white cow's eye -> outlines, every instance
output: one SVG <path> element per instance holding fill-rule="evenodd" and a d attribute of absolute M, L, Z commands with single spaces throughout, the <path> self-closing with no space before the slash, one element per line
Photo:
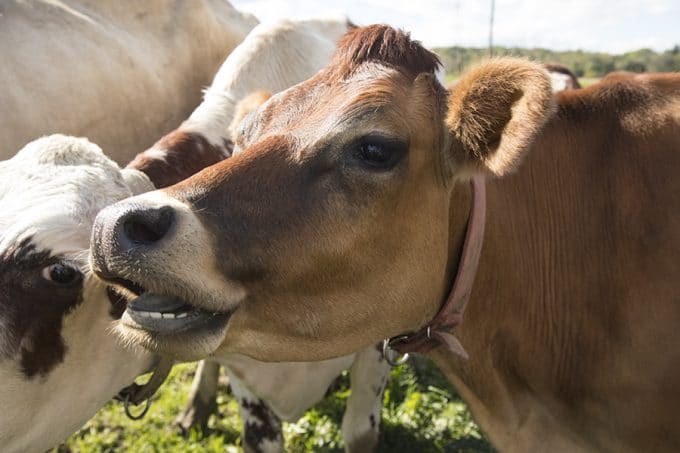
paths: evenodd
<path fill-rule="evenodd" d="M 82 278 L 82 274 L 78 268 L 71 264 L 63 262 L 58 262 L 42 269 L 42 277 L 47 280 L 60 285 L 69 286 L 78 283 Z"/>

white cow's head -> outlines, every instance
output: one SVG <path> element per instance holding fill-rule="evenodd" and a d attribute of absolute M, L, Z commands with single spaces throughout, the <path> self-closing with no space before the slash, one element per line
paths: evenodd
<path fill-rule="evenodd" d="M 151 356 L 124 349 L 108 327 L 124 307 L 115 307 L 116 297 L 90 275 L 87 264 L 89 241 L 94 217 L 103 207 L 134 194 L 154 188 L 148 179 L 137 170 L 122 170 L 95 145 L 84 139 L 55 135 L 31 142 L 11 159 L 0 163 L 0 407 L 0 436 L 3 451 L 38 451 L 50 447 L 77 429 L 121 388 L 150 366 Z"/>

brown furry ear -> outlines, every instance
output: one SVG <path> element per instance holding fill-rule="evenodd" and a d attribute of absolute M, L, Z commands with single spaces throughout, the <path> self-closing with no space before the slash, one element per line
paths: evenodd
<path fill-rule="evenodd" d="M 516 168 L 525 152 L 540 131 L 553 110 L 553 95 L 549 76 L 540 66 L 521 59 L 501 58 L 487 61 L 464 74 L 452 89 L 447 99 L 448 111 L 445 122 L 452 139 L 451 151 L 460 171 L 476 173 L 480 172 L 500 176 Z"/>
<path fill-rule="evenodd" d="M 265 90 L 256 90 L 240 100 L 236 106 L 234 116 L 228 130 L 229 134 L 233 141 L 235 141 L 240 124 L 245 117 L 252 112 L 269 99 L 272 95 L 271 93 Z"/>

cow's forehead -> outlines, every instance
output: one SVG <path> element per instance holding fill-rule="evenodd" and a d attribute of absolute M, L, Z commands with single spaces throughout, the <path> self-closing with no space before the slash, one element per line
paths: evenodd
<path fill-rule="evenodd" d="M 66 253 L 80 251 L 87 248 L 92 223 L 98 211 L 107 205 L 131 195 L 117 164 L 106 157 L 99 147 L 84 139 L 57 135 L 42 138 L 30 143 L 11 159 L 0 163 L 0 252 L 28 237 L 39 247 L 51 250 L 55 253 Z"/>
<path fill-rule="evenodd" d="M 274 96 L 257 111 L 243 122 L 236 143 L 242 147 L 265 135 L 274 134 L 286 134 L 295 137 L 297 143 L 303 144 L 308 140 L 315 141 L 339 130 L 348 130 L 359 133 L 364 129 L 387 123 L 394 123 L 395 129 L 403 130 L 407 125 L 406 121 L 399 121 L 404 111 L 393 108 L 405 100 L 412 84 L 401 73 L 393 69 L 377 64 L 367 63 L 360 68 L 347 79 L 328 82 L 319 77 L 311 79 Z"/>

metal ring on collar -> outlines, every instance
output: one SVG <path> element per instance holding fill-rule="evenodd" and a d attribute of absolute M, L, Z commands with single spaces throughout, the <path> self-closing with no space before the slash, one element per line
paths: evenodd
<path fill-rule="evenodd" d="M 125 415 L 132 420 L 139 420 L 143 418 L 149 410 L 151 403 L 151 397 L 144 400 L 145 405 L 141 413 L 136 415 L 132 414 L 130 410 L 131 400 L 131 394 L 127 394 L 124 401 L 124 405 Z"/>
<path fill-rule="evenodd" d="M 400 356 L 396 356 L 398 352 L 394 350 L 391 345 L 393 341 L 397 341 L 406 337 L 404 336 L 401 337 L 397 337 L 390 339 L 384 339 L 382 343 L 382 354 L 387 363 L 393 367 L 401 365 L 405 363 L 409 359 L 409 354 L 407 353 Z"/>

